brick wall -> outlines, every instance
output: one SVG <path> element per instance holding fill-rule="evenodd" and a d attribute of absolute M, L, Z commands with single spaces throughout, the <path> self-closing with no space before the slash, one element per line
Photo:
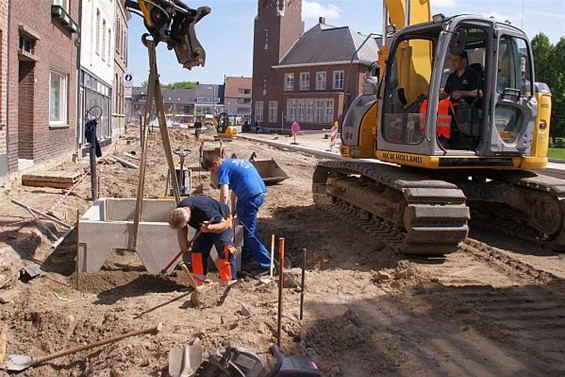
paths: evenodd
<path fill-rule="evenodd" d="M 7 66 L 8 62 L 7 57 L 8 18 L 8 1 L 1 1 L 0 4 L 0 177 L 6 173 L 7 169 L 7 161 L 6 157 L 7 153 L 7 125 L 7 83 L 8 71 Z"/>
<path fill-rule="evenodd" d="M 27 1 L 12 1 L 10 17 L 9 76 L 9 100 L 8 131 L 9 135 L 8 156 L 10 170 L 17 170 L 18 158 L 29 158 L 37 162 L 73 152 L 75 148 L 76 116 L 76 48 L 74 42 L 77 36 L 66 29 L 55 19 L 51 17 L 52 0 L 36 0 L 32 8 Z M 49 103 L 50 73 L 52 69 L 67 76 L 67 102 L 66 100 L 67 116 L 66 124 L 55 127 L 49 125 Z M 19 38 L 23 32 L 36 39 L 33 54 L 33 59 L 26 61 L 18 54 Z M 74 21 L 78 23 L 78 0 L 69 0 L 69 13 Z"/>

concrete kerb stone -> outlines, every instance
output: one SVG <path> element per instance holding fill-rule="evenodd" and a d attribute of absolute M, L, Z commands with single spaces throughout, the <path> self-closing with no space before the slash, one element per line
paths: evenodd
<path fill-rule="evenodd" d="M 279 149 L 288 149 L 298 151 L 312 155 L 320 158 L 337 159 L 344 159 L 339 154 L 332 152 L 319 150 L 313 148 L 300 145 L 293 145 L 285 143 L 275 140 L 268 140 L 260 137 L 256 137 L 245 135 L 239 134 L 238 137 L 244 139 L 248 140 L 263 143 L 275 147 Z"/>

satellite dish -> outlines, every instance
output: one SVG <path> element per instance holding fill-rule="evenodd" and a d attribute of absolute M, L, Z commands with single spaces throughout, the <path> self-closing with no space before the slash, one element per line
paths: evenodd
<path fill-rule="evenodd" d="M 449 46 L 449 52 L 454 55 L 460 55 L 464 50 L 466 44 L 467 32 L 463 29 L 458 29 L 453 33 Z"/>

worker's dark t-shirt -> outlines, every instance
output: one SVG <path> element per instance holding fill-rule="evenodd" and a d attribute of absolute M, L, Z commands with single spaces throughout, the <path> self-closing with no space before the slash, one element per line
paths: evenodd
<path fill-rule="evenodd" d="M 227 219 L 230 215 L 229 207 L 226 205 L 208 196 L 191 196 L 184 199 L 178 204 L 177 208 L 184 207 L 190 208 L 191 212 L 191 217 L 189 223 L 190 226 L 198 230 L 204 221 L 211 221 L 212 223 L 221 222 L 222 219 Z"/>
<path fill-rule="evenodd" d="M 455 91 L 470 91 L 474 90 L 479 89 L 479 76 L 478 72 L 471 68 L 467 67 L 464 73 L 460 76 L 457 75 L 457 72 L 453 72 L 448 76 L 447 81 L 444 88 L 444 91 L 449 94 L 453 93 Z"/>
<path fill-rule="evenodd" d="M 194 127 L 198 129 L 202 128 L 202 123 L 200 121 L 196 121 L 195 123 L 194 121 Z"/>

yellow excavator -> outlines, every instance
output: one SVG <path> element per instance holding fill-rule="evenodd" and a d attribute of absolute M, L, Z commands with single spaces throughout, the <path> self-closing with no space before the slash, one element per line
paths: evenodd
<path fill-rule="evenodd" d="M 379 79 L 367 76 L 362 94 L 353 101 L 340 124 L 342 160 L 322 161 L 317 165 L 313 179 L 313 193 L 316 204 L 330 213 L 368 220 L 398 252 L 410 254 L 440 255 L 456 251 L 467 235 L 471 219 L 510 229 L 561 250 L 565 244 L 563 217 L 564 210 L 565 182 L 534 173 L 547 164 L 551 102 L 550 94 L 535 91 L 533 58 L 530 44 L 524 32 L 508 23 L 501 23 L 481 15 L 431 16 L 429 0 L 384 0 L 383 48 L 379 52 Z M 449 57 L 467 56 L 469 69 L 475 70 L 479 83 L 476 98 L 449 107 L 448 114 L 440 111 L 440 94 L 452 69 Z M 449 141 L 441 141 L 439 125 L 449 126 Z"/>

